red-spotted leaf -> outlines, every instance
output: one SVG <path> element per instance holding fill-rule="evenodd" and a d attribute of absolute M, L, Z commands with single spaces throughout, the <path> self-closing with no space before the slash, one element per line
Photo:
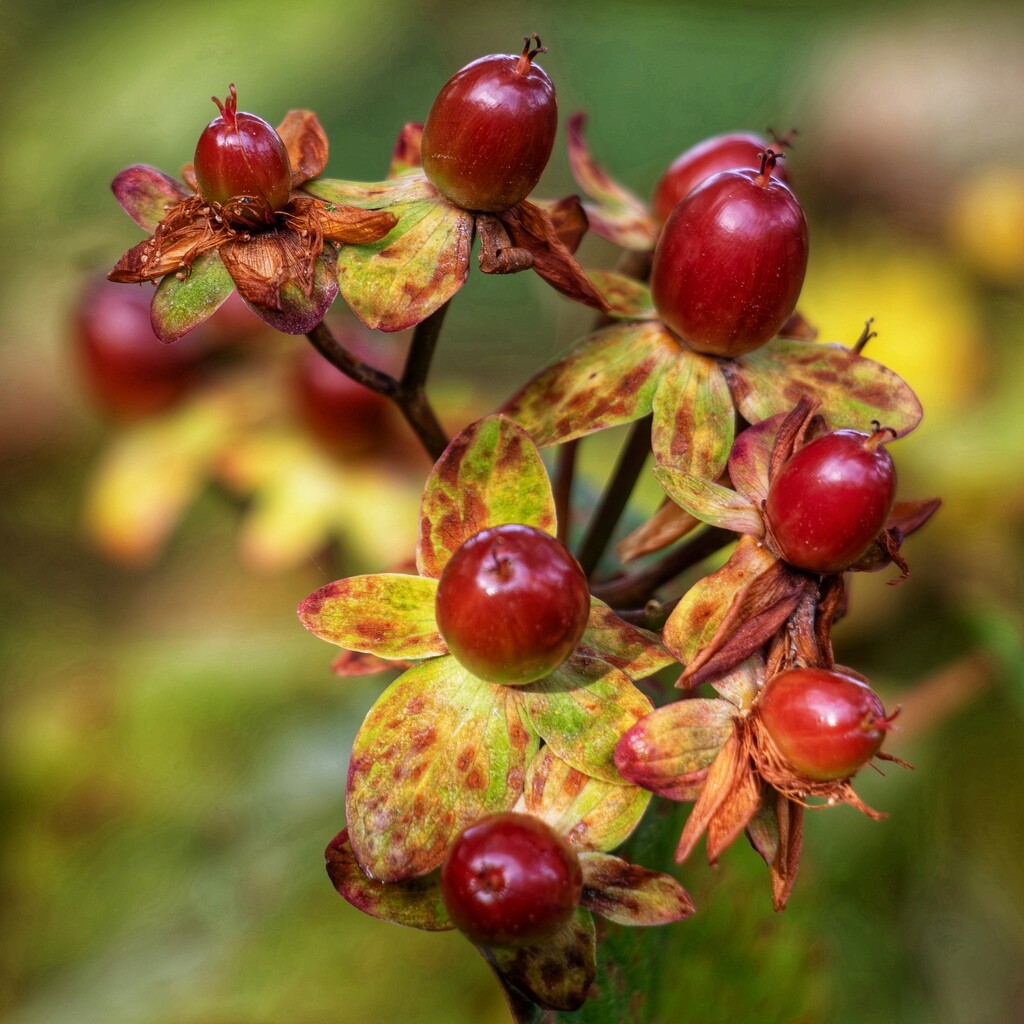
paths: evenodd
<path fill-rule="evenodd" d="M 111 186 L 115 196 L 126 213 L 143 229 L 151 233 L 156 229 L 170 207 L 190 194 L 180 183 L 155 168 L 144 165 L 135 165 L 120 172 L 114 179 Z"/>
<path fill-rule="evenodd" d="M 505 416 L 493 415 L 471 424 L 453 440 L 437 462 L 425 486 L 421 509 L 421 533 L 417 553 L 417 566 L 423 575 L 438 577 L 453 552 L 471 537 L 486 528 L 508 523 L 524 524 L 555 534 L 555 508 L 547 473 L 536 447 L 522 428 Z"/>
<path fill-rule="evenodd" d="M 435 615 L 436 580 L 417 576 L 394 574 L 378 574 L 343 579 L 324 586 L 305 599 L 299 606 L 298 615 L 305 628 L 321 638 L 349 650 L 373 654 L 383 658 L 404 659 L 428 658 L 447 653 L 447 648 L 438 631 Z"/>
<path fill-rule="evenodd" d="M 387 174 L 387 179 L 393 179 L 412 171 L 420 170 L 422 164 L 421 151 L 422 147 L 423 123 L 410 122 L 405 124 L 401 130 L 395 144 Z"/>
<path fill-rule="evenodd" d="M 605 270 L 593 270 L 588 273 L 591 280 L 600 291 L 609 307 L 608 315 L 619 319 L 636 320 L 653 320 L 658 318 L 653 302 L 649 285 L 615 271 Z"/>
<path fill-rule="evenodd" d="M 542 942 L 519 948 L 489 948 L 481 951 L 509 985 L 525 994 L 536 1003 L 549 1009 L 570 1011 L 577 1010 L 585 1002 L 596 972 L 596 935 L 593 919 L 589 911 L 579 907 L 573 918 L 554 936 Z"/>
<path fill-rule="evenodd" d="M 508 811 L 522 795 L 527 763 L 536 751 L 538 742 L 517 708 L 513 690 L 474 678 L 449 655 L 417 665 L 395 680 L 374 705 L 357 734 L 351 755 L 346 802 L 349 836 L 353 851 L 363 871 L 376 880 L 391 881 L 421 876 L 439 867 L 454 835 L 485 814 Z"/>
<path fill-rule="evenodd" d="M 650 870 L 605 853 L 582 853 L 580 857 L 584 881 L 582 903 L 588 910 L 620 925 L 633 926 L 653 926 L 667 924 L 684 919 L 692 914 L 695 908 L 687 892 L 676 879 L 666 874 Z"/>
<path fill-rule="evenodd" d="M 725 468 L 734 435 L 735 413 L 731 396 L 718 360 L 692 352 L 683 352 L 664 375 L 653 402 L 652 447 L 659 466 L 716 481 Z"/>
<path fill-rule="evenodd" d="M 623 672 L 632 679 L 642 679 L 673 663 L 675 659 L 663 646 L 655 634 L 627 623 L 606 605 L 596 599 L 592 599 L 591 610 L 586 629 L 578 649 L 582 654 L 589 654 L 605 661 Z"/>
<path fill-rule="evenodd" d="M 658 235 L 658 226 L 644 201 L 616 181 L 593 160 L 583 133 L 586 117 L 582 111 L 571 116 L 567 125 L 569 163 L 572 174 L 582 189 L 595 202 L 584 204 L 594 232 L 624 249 L 642 252 L 652 251 Z"/>
<path fill-rule="evenodd" d="M 786 416 L 779 415 L 755 424 L 742 431 L 735 440 L 728 462 L 728 471 L 733 487 L 760 507 L 767 497 L 772 449 L 779 429 Z"/>
<path fill-rule="evenodd" d="M 680 354 L 680 345 L 661 324 L 656 322 L 633 322 L 610 326 L 583 339 L 561 359 L 539 373 L 506 403 L 502 411 L 526 428 L 540 448 L 562 442 L 612 426 L 640 419 L 651 411 L 655 392 L 665 370 Z"/>
<path fill-rule="evenodd" d="M 911 388 L 893 371 L 842 346 L 778 338 L 760 349 L 723 364 L 738 408 L 748 421 L 756 422 L 777 414 L 790 412 L 804 396 L 816 398 L 821 402 L 818 410 L 825 418 L 830 429 L 849 428 L 867 431 L 874 420 L 901 436 L 912 430 L 922 418 L 921 405 Z"/>
<path fill-rule="evenodd" d="M 727 701 L 716 698 L 697 698 L 668 704 L 648 714 L 622 736 L 616 748 L 615 765 L 624 778 L 657 794 L 676 800 L 695 800 L 708 768 L 732 732 L 737 709 Z"/>
<path fill-rule="evenodd" d="M 337 264 L 338 280 L 346 302 L 367 326 L 389 332 L 404 330 L 424 320 L 462 287 L 468 274 L 474 216 L 445 200 L 421 172 L 411 172 L 396 179 L 370 184 L 319 178 L 305 186 L 308 192 L 332 203 L 389 211 L 399 219 L 397 225 L 385 236 L 372 244 L 342 247 Z"/>
<path fill-rule="evenodd" d="M 532 684 L 518 688 L 523 705 L 537 732 L 559 757 L 585 774 L 614 783 L 624 783 L 614 764 L 615 743 L 624 732 L 651 710 L 651 703 L 621 671 L 602 661 L 584 657 L 577 653 L 555 672 Z"/>
<path fill-rule="evenodd" d="M 724 567 L 701 579 L 687 592 L 671 614 L 664 627 L 663 638 L 666 647 L 684 664 L 689 663 L 711 640 L 739 591 L 775 563 L 774 557 L 754 537 L 743 537 Z"/>
<path fill-rule="evenodd" d="M 151 307 L 151 320 L 154 332 L 163 342 L 173 342 L 209 318 L 227 298 L 234 289 L 234 282 L 216 251 L 210 251 L 195 259 L 188 274 L 179 279 L 175 274 L 169 274 L 163 278 L 155 293 Z"/>
<path fill-rule="evenodd" d="M 669 497 L 686 511 L 708 524 L 741 533 L 761 537 L 764 533 L 764 522 L 759 507 L 747 497 L 710 480 L 658 466 L 653 473 Z"/>
<path fill-rule="evenodd" d="M 363 873 L 355 859 L 348 840 L 347 829 L 343 829 L 329 844 L 325 853 L 328 875 L 339 894 L 353 906 L 371 916 L 394 923 L 429 931 L 451 930 L 453 926 L 442 899 L 437 874 L 387 883 L 371 880 Z"/>
<path fill-rule="evenodd" d="M 610 850 L 624 842 L 638 824 L 652 795 L 637 786 L 612 783 L 597 779 L 571 767 L 554 753 L 550 746 L 544 746 L 531 762 L 527 772 L 523 802 L 528 813 L 542 818 L 577 850 Z"/>

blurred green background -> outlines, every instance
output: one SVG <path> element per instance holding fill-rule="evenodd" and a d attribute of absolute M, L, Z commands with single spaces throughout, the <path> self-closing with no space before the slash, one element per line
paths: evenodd
<path fill-rule="evenodd" d="M 893 447 L 904 496 L 944 496 L 941 515 L 907 546 L 914 576 L 896 590 L 876 576 L 856 581 L 851 618 L 839 629 L 840 658 L 870 676 L 888 703 L 904 702 L 903 730 L 889 746 L 917 766 L 859 782 L 863 797 L 892 816 L 876 824 L 846 808 L 811 816 L 801 876 L 786 914 L 772 914 L 763 864 L 740 843 L 713 873 L 697 859 L 679 871 L 701 912 L 665 934 L 661 1020 L 715 1022 L 1018 1022 L 1024 1019 L 1024 769 L 1021 619 L 1024 554 L 1024 21 L 1013 4 L 523 2 L 509 5 L 356 0 L 153 4 L 9 0 L 0 7 L 2 238 L 0 286 L 0 514 L 3 677 L 0 875 L 0 1017 L 18 1024 L 312 1024 L 316 1022 L 501 1022 L 509 1019 L 486 968 L 460 936 L 417 933 L 365 918 L 335 896 L 323 870 L 322 849 L 342 824 L 346 751 L 382 680 L 337 680 L 328 669 L 333 650 L 300 630 L 296 602 L 333 576 L 386 568 L 379 544 L 360 536 L 272 573 L 245 555 L 241 507 L 218 489 L 203 489 L 156 558 L 131 568 L 101 552 L 83 527 L 86 494 L 120 433 L 93 410 L 76 371 L 71 324 L 82 283 L 141 237 L 109 193 L 119 169 L 143 161 L 175 174 L 232 81 L 244 107 L 275 123 L 291 106 L 317 110 L 331 138 L 330 176 L 371 180 L 383 176 L 397 130 L 424 117 L 437 88 L 459 67 L 483 53 L 516 50 L 525 32 L 540 32 L 562 112 L 589 110 L 588 138 L 598 160 L 642 196 L 677 153 L 704 136 L 732 128 L 801 130 L 788 170 L 811 220 L 811 265 L 801 309 L 826 337 L 852 342 L 871 315 L 879 334 L 867 353 L 899 370 L 921 393 L 927 416 L 917 435 Z M 449 314 L 433 387 L 457 423 L 489 408 L 585 328 L 591 315 L 566 306 L 532 276 L 486 279 L 475 272 Z M 414 509 L 425 464 L 412 460 L 395 505 L 368 491 L 371 516 Z M 575 191 L 560 144 L 539 191 L 549 196 Z M 588 239 L 581 255 L 594 266 L 615 258 L 601 242 Z M 609 449 L 593 445 L 587 461 L 597 476 Z"/>

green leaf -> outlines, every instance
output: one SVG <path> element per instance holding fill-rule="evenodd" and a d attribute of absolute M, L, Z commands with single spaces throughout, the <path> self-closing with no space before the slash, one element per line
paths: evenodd
<path fill-rule="evenodd" d="M 157 289 L 151 307 L 151 318 L 154 331 L 162 342 L 173 342 L 209 318 L 236 287 L 217 251 L 209 251 L 195 260 L 188 275 L 181 280 L 174 274 L 165 275 Z"/>
<path fill-rule="evenodd" d="M 591 654 L 625 673 L 631 679 L 642 679 L 673 663 L 675 659 L 663 646 L 655 634 L 625 622 L 610 607 L 593 597 L 587 626 L 577 651 L 584 654 Z"/>
<path fill-rule="evenodd" d="M 596 202 L 584 204 L 593 231 L 622 248 L 642 252 L 650 252 L 654 248 L 658 232 L 658 225 L 648 210 L 646 203 L 615 180 L 593 160 L 583 135 L 586 116 L 582 112 L 571 115 L 567 127 L 569 164 L 573 175 L 584 192 Z"/>
<path fill-rule="evenodd" d="M 695 908 L 688 894 L 678 881 L 669 875 L 632 864 L 620 858 L 602 853 L 581 853 L 580 858 L 584 879 L 582 903 L 588 910 L 620 925 L 633 926 L 653 926 L 673 923 L 691 915 Z"/>
<path fill-rule="evenodd" d="M 659 466 L 716 481 L 725 468 L 734 437 L 735 411 L 727 383 L 718 360 L 691 352 L 683 352 L 663 377 L 653 403 L 652 447 Z"/>
<path fill-rule="evenodd" d="M 338 893 L 353 906 L 371 916 L 397 924 L 429 931 L 451 930 L 453 926 L 441 896 L 437 872 L 422 877 L 386 883 L 370 880 L 363 872 L 354 858 L 345 828 L 334 838 L 326 849 L 327 872 Z"/>
<path fill-rule="evenodd" d="M 577 850 L 610 850 L 621 844 L 637 826 L 652 795 L 637 786 L 612 783 L 594 778 L 570 766 L 555 754 L 550 746 L 544 746 L 531 762 L 527 772 L 524 795 L 524 803 L 528 812 L 542 818 Z"/>
<path fill-rule="evenodd" d="M 893 371 L 840 345 L 782 339 L 775 339 L 764 347 L 723 365 L 740 412 L 752 423 L 792 410 L 802 396 L 817 397 L 821 403 L 819 411 L 825 418 L 830 429 L 851 428 L 868 431 L 873 420 L 902 436 L 912 430 L 922 418 L 921 405 L 911 388 Z"/>
<path fill-rule="evenodd" d="M 438 577 L 451 555 L 464 542 L 485 528 L 510 523 L 522 524 L 555 534 L 555 508 L 547 473 L 536 447 L 523 429 L 507 417 L 493 415 L 473 423 L 454 439 L 438 461 L 426 483 L 422 502 L 420 543 L 417 552 L 417 565 L 422 575 Z"/>
<path fill-rule="evenodd" d="M 353 851 L 364 872 L 377 880 L 392 881 L 425 875 L 439 866 L 455 834 L 482 816 L 511 809 L 522 794 L 527 763 L 537 749 L 537 738 L 519 712 L 512 689 L 480 681 L 462 668 L 454 658 L 445 655 L 409 669 L 393 682 L 372 708 L 356 736 L 351 756 L 347 794 L 348 832 Z"/>
<path fill-rule="evenodd" d="M 135 165 L 120 172 L 113 181 L 111 186 L 115 196 L 124 210 L 141 228 L 150 233 L 154 232 L 170 207 L 191 194 L 182 185 L 161 171 L 147 165 Z"/>
<path fill-rule="evenodd" d="M 660 795 L 676 800 L 693 800 L 698 794 L 706 771 L 733 730 L 736 708 L 726 700 L 715 698 L 693 698 L 670 703 L 648 714 L 622 736 L 616 750 L 615 762 L 623 777 Z"/>
<path fill-rule="evenodd" d="M 447 648 L 437 629 L 435 614 L 436 580 L 417 576 L 394 574 L 378 574 L 349 578 L 331 583 L 313 593 L 300 604 L 298 611 L 300 620 L 306 629 L 323 639 L 349 650 L 373 654 L 385 658 L 426 658 L 446 654 Z"/>
<path fill-rule="evenodd" d="M 338 262 L 338 281 L 346 302 L 367 326 L 392 333 L 418 324 L 448 300 L 462 287 L 468 274 L 474 217 L 441 196 L 421 171 L 412 171 L 395 179 L 371 184 L 320 178 L 305 185 L 307 192 L 333 203 L 390 211 L 399 221 L 385 237 L 368 245 L 342 247 Z"/>
<path fill-rule="evenodd" d="M 685 594 L 668 619 L 663 632 L 663 640 L 667 648 L 684 664 L 690 662 L 710 641 L 729 610 L 734 598 L 743 587 L 773 565 L 776 558 L 753 537 L 742 538 L 724 566 L 710 575 L 701 579 Z"/>
<path fill-rule="evenodd" d="M 666 368 L 680 355 L 680 345 L 659 322 L 632 322 L 611 326 L 586 337 L 557 362 L 540 372 L 506 403 L 502 411 L 522 425 L 540 448 L 562 442 L 612 426 L 640 419 L 651 411 L 655 392 Z"/>
<path fill-rule="evenodd" d="M 672 500 L 690 514 L 710 525 L 759 537 L 764 534 L 764 522 L 759 507 L 747 497 L 706 479 L 658 466 L 654 471 L 654 475 Z"/>
<path fill-rule="evenodd" d="M 613 754 L 618 737 L 651 710 L 651 703 L 634 685 L 625 674 L 602 661 L 584 657 L 577 653 L 555 672 L 532 684 L 516 689 L 535 729 L 556 754 L 570 765 L 584 773 L 609 782 L 623 784 L 623 780 L 614 765 Z"/>
<path fill-rule="evenodd" d="M 552 938 L 521 948 L 490 948 L 481 951 L 510 985 L 529 996 L 533 1001 L 553 1010 L 576 1010 L 583 1004 L 594 979 L 596 968 L 596 934 L 592 916 L 586 909 L 578 908 L 573 918 Z"/>
<path fill-rule="evenodd" d="M 608 315 L 617 318 L 632 320 L 654 320 L 658 318 L 653 302 L 649 285 L 615 271 L 603 270 L 588 271 L 590 279 L 600 292 L 610 307 Z"/>

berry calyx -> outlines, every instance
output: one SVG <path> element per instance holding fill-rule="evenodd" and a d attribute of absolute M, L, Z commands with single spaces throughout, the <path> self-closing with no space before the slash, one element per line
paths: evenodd
<path fill-rule="evenodd" d="M 708 178 L 721 171 L 757 167 L 761 154 L 767 149 L 768 141 L 751 132 L 733 132 L 710 137 L 689 148 L 676 158 L 659 180 L 655 188 L 652 203 L 654 215 L 660 223 L 667 220 L 677 203 Z M 786 181 L 785 168 L 780 163 L 773 171 L 777 179 Z"/>
<path fill-rule="evenodd" d="M 466 828 L 454 841 L 442 866 L 440 882 L 442 898 L 454 924 L 475 943 L 486 946 L 524 946 L 553 936 L 572 916 L 581 898 L 583 881 L 579 859 L 569 845 L 543 821 L 529 815 L 509 812 L 490 816 Z"/>
<path fill-rule="evenodd" d="M 236 90 L 233 84 L 229 88 L 229 96 L 223 103 L 214 96 L 213 101 L 221 112 L 203 131 L 198 141 L 194 158 L 194 167 L 200 193 L 207 202 L 225 208 L 230 218 L 250 223 L 269 220 L 270 216 L 288 203 L 291 190 L 291 168 L 285 144 L 274 128 L 257 115 L 238 111 Z"/>
<path fill-rule="evenodd" d="M 895 499 L 896 475 L 892 459 L 882 443 L 892 432 L 880 429 L 870 435 L 854 430 L 838 430 L 815 439 L 788 458 L 770 484 L 764 514 L 775 548 L 784 560 L 795 567 L 817 573 L 841 573 L 860 558 L 883 529 Z"/>
<path fill-rule="evenodd" d="M 892 719 L 886 716 L 882 702 L 872 689 L 858 679 L 832 671 L 816 668 L 799 668 L 781 672 L 768 681 L 756 704 L 756 714 L 777 751 L 790 766 L 809 780 L 827 782 L 848 778 L 875 756 L 880 749 Z"/>
<path fill-rule="evenodd" d="M 535 47 L 527 36 L 521 55 L 487 55 L 462 68 L 442 87 L 429 112 L 422 136 L 422 165 L 427 176 L 443 195 L 459 206 L 469 210 L 500 213 L 524 199 L 536 185 L 551 155 L 557 127 L 557 108 L 554 88 L 546 73 L 533 60 L 545 49 L 535 35 Z"/>
<path fill-rule="evenodd" d="M 436 612 L 439 631 L 456 659 L 473 674 L 490 682 L 514 685 L 527 684 L 553 672 L 570 656 L 582 637 L 590 613 L 590 596 L 586 578 L 578 562 L 557 539 L 539 529 L 519 524 L 506 524 L 483 530 L 465 541 L 453 554 L 441 573 L 436 594 Z"/>
<path fill-rule="evenodd" d="M 794 311 L 806 271 L 808 248 L 807 226 L 803 211 L 791 190 L 771 173 L 778 155 L 769 150 L 763 168 L 722 171 L 703 182 L 678 203 L 663 228 L 653 258 L 651 281 L 654 303 L 663 322 L 692 349 L 712 356 L 735 357 L 755 349 L 772 339 Z"/>

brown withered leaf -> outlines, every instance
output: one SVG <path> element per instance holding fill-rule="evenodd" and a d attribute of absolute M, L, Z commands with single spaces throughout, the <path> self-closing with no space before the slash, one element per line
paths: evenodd
<path fill-rule="evenodd" d="M 328 157 L 328 139 L 316 115 L 308 110 L 295 109 L 287 112 L 277 129 L 278 134 L 284 142 L 288 154 L 292 175 L 292 187 L 296 188 L 308 180 L 319 176 L 326 166 Z"/>
<path fill-rule="evenodd" d="M 708 823 L 706 844 L 708 860 L 712 865 L 716 863 L 720 856 L 745 829 L 759 807 L 761 799 L 759 781 L 753 771 L 740 772 L 735 784 L 729 791 Z"/>
<path fill-rule="evenodd" d="M 872 572 L 880 570 L 895 562 L 905 575 L 891 582 L 898 582 L 909 573 L 909 568 L 898 552 L 906 536 L 921 528 L 941 506 L 941 499 L 927 499 L 927 500 L 895 502 L 887 520 L 885 529 L 874 544 L 849 568 L 854 571 Z"/>
<path fill-rule="evenodd" d="M 533 270 L 561 293 L 602 312 L 607 312 L 609 308 L 603 297 L 561 239 L 549 212 L 534 204 L 524 200 L 499 215 L 508 232 L 514 246 L 529 251 L 533 257 Z"/>
<path fill-rule="evenodd" d="M 405 124 L 401 130 L 395 144 L 387 174 L 387 178 L 392 179 L 414 170 L 418 170 L 422 165 L 421 151 L 422 145 L 423 123 L 410 122 Z"/>
<path fill-rule="evenodd" d="M 507 231 L 499 218 L 491 214 L 480 213 L 476 217 L 475 226 L 480 242 L 478 262 L 483 273 L 501 275 L 518 273 L 531 268 L 534 263 L 533 255 L 529 250 L 517 247 L 513 244 Z"/>
<path fill-rule="evenodd" d="M 792 890 L 799 867 L 802 849 L 805 809 L 804 805 L 779 793 L 776 797 L 776 810 L 779 838 L 778 852 L 771 865 L 771 875 L 774 909 L 779 912 L 785 908 Z"/>
<path fill-rule="evenodd" d="M 534 200 L 535 204 L 545 210 L 550 216 L 556 233 L 561 241 L 569 251 L 574 254 L 578 248 L 589 228 L 589 220 L 578 196 L 571 195 L 558 200 Z"/>
<path fill-rule="evenodd" d="M 632 926 L 656 926 L 684 919 L 694 912 L 694 905 L 685 889 L 671 876 L 630 863 L 620 858 L 602 853 L 583 853 L 580 858 L 584 879 L 582 904 L 592 912 L 621 925 Z"/>
<path fill-rule="evenodd" d="M 652 517 L 620 541 L 616 547 L 616 553 L 620 561 L 624 563 L 661 550 L 685 536 L 699 525 L 700 521 L 671 501 L 666 498 Z"/>
<path fill-rule="evenodd" d="M 380 210 L 366 210 L 351 206 L 317 203 L 313 200 L 309 201 L 316 204 L 316 216 L 324 238 L 343 244 L 364 245 L 377 241 L 387 235 L 397 223 L 397 217 L 388 211 Z M 292 202 L 293 207 L 303 201 L 297 199 Z"/>
<path fill-rule="evenodd" d="M 193 232 L 180 232 L 171 237 L 159 238 L 155 236 L 144 240 L 125 252 L 108 275 L 109 280 L 119 283 L 140 283 L 144 281 L 152 281 L 178 271 L 187 271 L 189 264 L 202 253 L 196 249 L 203 235 L 200 228 Z"/>

